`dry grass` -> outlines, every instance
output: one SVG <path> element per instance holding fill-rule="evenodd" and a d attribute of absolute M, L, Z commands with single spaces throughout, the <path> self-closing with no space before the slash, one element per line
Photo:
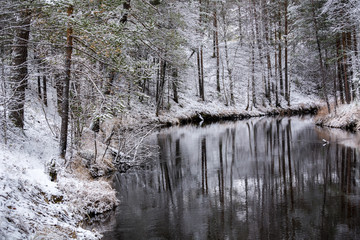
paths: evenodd
<path fill-rule="evenodd" d="M 316 113 L 315 119 L 316 121 L 321 119 L 325 119 L 325 118 L 329 117 L 329 113 L 328 110 L 327 105 L 322 105 L 318 110 L 317 115 Z M 330 105 L 330 114 L 335 113 L 335 104 L 333 103 L 331 104 Z M 338 105 L 337 108 L 339 107 Z"/>
<path fill-rule="evenodd" d="M 322 107 L 315 118 L 316 124 L 330 127 L 347 129 L 355 131 L 355 130 L 359 130 L 360 108 L 357 102 L 353 102 L 349 104 L 345 104 L 337 106 L 336 111 L 333 104 L 331 107 L 331 113 L 329 114 L 325 105 Z"/>

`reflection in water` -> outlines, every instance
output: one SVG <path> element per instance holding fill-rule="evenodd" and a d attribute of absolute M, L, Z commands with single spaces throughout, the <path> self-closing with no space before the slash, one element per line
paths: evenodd
<path fill-rule="evenodd" d="M 121 204 L 116 211 L 116 220 L 110 228 L 104 232 L 104 239 L 355 239 L 360 237 L 360 207 L 358 150 L 332 142 L 323 145 L 322 138 L 322 130 L 312 125 L 310 121 L 296 118 L 272 119 L 266 118 L 205 126 L 201 128 L 189 126 L 161 130 L 150 139 L 150 143 L 159 145 L 159 158 L 152 170 L 136 171 L 119 174 L 116 183 Z"/>

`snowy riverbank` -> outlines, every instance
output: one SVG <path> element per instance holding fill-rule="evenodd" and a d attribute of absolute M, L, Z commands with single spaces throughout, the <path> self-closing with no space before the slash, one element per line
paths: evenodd
<path fill-rule="evenodd" d="M 58 141 L 52 133 L 45 120 L 44 115 L 39 104 L 27 103 L 32 106 L 26 109 L 26 127 L 24 131 L 9 130 L 6 145 L 1 140 L 0 149 L 0 239 L 67 239 L 71 238 L 82 239 L 98 239 L 102 236 L 98 232 L 87 230 L 81 227 L 82 221 L 90 214 L 97 214 L 113 209 L 117 202 L 115 192 L 107 181 L 101 180 L 93 180 L 87 176 L 69 168 L 65 169 L 63 160 L 58 158 Z M 58 172 L 56 181 L 52 182 L 48 173 L 51 160 L 56 163 Z"/>
<path fill-rule="evenodd" d="M 358 102 L 353 102 L 350 104 L 346 104 L 338 106 L 336 110 L 332 109 L 331 113 L 329 115 L 325 107 L 321 109 L 315 119 L 316 124 L 322 126 L 345 129 L 353 131 L 358 131 L 360 128 L 360 106 Z"/>
<path fill-rule="evenodd" d="M 246 111 L 246 101 L 240 101 L 232 106 L 226 106 L 214 93 L 205 101 L 196 100 L 194 97 L 185 95 L 181 98 L 178 104 L 172 101 L 171 102 L 171 107 L 169 110 L 165 109 L 161 111 L 158 117 L 155 116 L 155 106 L 143 104 L 135 104 L 131 105 L 131 110 L 126 110 L 122 117 L 122 121 L 129 125 L 137 126 L 138 125 L 159 124 L 168 126 L 202 121 L 199 117 L 198 112 L 204 118 L 205 122 L 215 122 L 221 120 L 236 120 L 251 117 L 284 115 L 315 114 L 318 109 L 324 104 L 321 100 L 313 96 L 309 97 L 302 96 L 298 94 L 294 98 L 291 106 L 287 106 L 287 104 L 284 100 L 281 104 L 282 107 L 277 108 L 273 106 L 257 106 L 257 108 L 247 109 Z"/>

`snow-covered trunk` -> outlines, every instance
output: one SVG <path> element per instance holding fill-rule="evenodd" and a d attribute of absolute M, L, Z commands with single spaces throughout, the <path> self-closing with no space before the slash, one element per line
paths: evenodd
<path fill-rule="evenodd" d="M 266 85 L 265 86 L 265 96 L 268 100 L 270 105 L 272 104 L 271 97 L 271 85 L 272 75 L 272 71 L 271 66 L 272 68 L 270 53 L 270 37 L 271 33 L 269 29 L 269 17 L 268 12 L 266 6 L 266 1 L 262 0 L 262 4 L 263 8 L 262 7 L 263 12 L 262 12 L 264 24 L 264 36 L 265 40 L 264 47 L 266 48 L 265 52 L 266 64 L 266 76 L 267 80 L 264 82 L 268 84 Z"/>
<path fill-rule="evenodd" d="M 204 65 L 203 54 L 204 56 L 203 51 L 203 46 L 201 46 L 200 49 L 200 62 L 201 66 L 200 64 L 201 74 L 201 84 L 200 95 L 203 101 L 205 101 L 205 97 L 204 82 Z"/>
<path fill-rule="evenodd" d="M 288 70 L 288 15 L 288 0 L 285 0 L 284 3 L 284 66 L 284 71 L 285 83 L 284 81 L 285 87 L 285 99 L 288 103 L 288 106 L 290 106 L 290 93 L 289 89 Z"/>
<path fill-rule="evenodd" d="M 228 33 L 227 29 L 228 21 L 227 21 L 224 9 L 224 7 L 222 4 L 222 13 L 223 23 L 224 39 L 225 57 L 226 67 L 229 80 L 230 101 L 230 105 L 234 105 L 235 104 L 234 93 L 234 85 L 232 73 L 232 69 L 231 69 L 229 56 L 228 49 L 228 43 L 227 38 Z"/>
<path fill-rule="evenodd" d="M 341 51 L 340 36 L 337 36 L 336 43 L 336 49 L 337 67 L 337 76 L 339 83 L 338 81 L 339 91 L 340 103 L 343 104 L 344 104 L 344 99 L 343 82 L 343 76 L 342 71 L 343 73 L 341 60 L 340 53 Z"/>
<path fill-rule="evenodd" d="M 349 83 L 348 72 L 348 63 L 347 48 L 346 33 L 344 32 L 342 32 L 342 37 L 343 55 L 343 59 L 342 63 L 344 87 L 345 93 L 345 99 L 348 104 L 351 102 L 351 96 Z"/>
<path fill-rule="evenodd" d="M 360 71 L 359 68 L 360 68 L 359 63 L 358 48 L 357 43 L 358 45 L 356 30 L 355 28 L 353 31 L 353 48 L 354 56 L 353 69 L 354 73 L 353 77 L 353 81 L 355 85 L 355 90 L 354 88 L 355 93 L 356 91 L 358 92 L 358 96 L 360 95 L 359 86 Z"/>
<path fill-rule="evenodd" d="M 279 80 L 278 75 L 278 61 L 276 45 L 275 43 L 274 63 L 275 81 L 275 105 L 276 107 L 280 107 L 279 96 L 279 88 L 278 90 L 279 83 L 278 85 Z M 276 28 L 274 32 L 275 36 L 274 37 L 276 43 L 278 35 Z"/>
<path fill-rule="evenodd" d="M 2 125 L 3 137 L 5 145 L 7 144 L 7 93 L 6 89 L 5 72 L 5 61 L 3 57 L 1 57 L 1 90 L 2 100 L 0 97 L 0 99 L 2 102 L 3 108 Z M 4 51 L 5 53 L 4 47 L 2 47 L 1 46 L 0 51 L 1 56 L 4 56 Z"/>
<path fill-rule="evenodd" d="M 27 55 L 28 57 L 28 44 L 30 32 L 31 14 L 30 10 L 23 9 L 20 12 L 18 17 L 17 28 L 15 35 L 13 53 L 13 61 L 12 74 L 10 86 L 12 91 L 12 98 L 9 105 L 9 118 L 11 119 L 15 126 L 22 128 L 24 127 L 24 115 L 25 93 L 25 89 L 27 88 L 28 78 Z"/>
<path fill-rule="evenodd" d="M 179 79 L 178 72 L 177 68 L 174 67 L 172 71 L 172 84 L 173 96 L 173 100 L 177 103 L 179 102 L 178 91 Z"/>
<path fill-rule="evenodd" d="M 313 20 L 315 31 L 316 42 L 319 55 L 319 59 L 320 71 L 322 82 L 322 91 L 327 105 L 328 111 L 329 114 L 331 110 L 328 98 L 327 88 L 326 86 L 325 73 L 323 65 L 322 53 L 319 35 L 318 31 L 318 27 L 317 18 L 316 20 L 314 5 L 313 0 L 311 0 L 312 2 L 313 7 L 312 5 Z"/>
<path fill-rule="evenodd" d="M 65 70 L 65 76 L 63 85 L 62 108 L 62 112 L 61 116 L 62 120 L 61 122 L 60 139 L 60 157 L 65 158 L 66 151 L 67 145 L 68 130 L 69 114 L 69 93 L 70 89 L 71 67 L 72 58 L 73 42 L 73 35 L 72 37 L 73 31 L 71 25 L 69 24 L 67 31 L 67 45 L 66 49 Z M 71 16 L 73 12 L 73 7 L 74 6 L 70 5 L 67 10 L 68 17 L 69 16 Z"/>
<path fill-rule="evenodd" d="M 216 64 L 216 77 L 217 91 L 219 92 L 221 91 L 220 82 L 220 62 L 219 47 L 218 32 L 217 13 L 216 8 L 215 6 L 214 13 L 214 20 L 215 36 L 215 40 Z M 216 2 L 215 3 L 216 5 Z"/>
<path fill-rule="evenodd" d="M 234 83 L 232 75 L 232 70 L 230 66 L 229 56 L 228 55 L 228 50 L 227 41 L 225 38 L 225 53 L 227 69 L 229 81 L 230 100 L 230 104 L 233 105 L 235 104 L 234 93 Z"/>
<path fill-rule="evenodd" d="M 164 60 L 160 60 L 160 73 L 158 87 L 158 97 L 156 105 L 156 116 L 159 116 L 160 109 L 163 108 L 164 92 L 165 83 L 166 71 L 166 61 Z"/>
<path fill-rule="evenodd" d="M 43 89 L 43 102 L 46 107 L 48 105 L 47 100 L 47 78 L 45 74 L 44 74 L 42 79 Z"/>
<path fill-rule="evenodd" d="M 252 1 L 253 9 L 253 15 L 255 26 L 255 34 L 254 38 L 256 39 L 257 48 L 259 57 L 259 60 L 261 72 L 262 78 L 261 76 L 263 90 L 266 96 L 266 85 L 265 69 L 263 55 L 264 57 L 263 50 L 263 42 L 262 38 L 261 29 L 263 22 L 261 18 L 262 16 L 257 11 L 258 8 L 262 8 L 262 6 L 257 6 L 255 1 L 254 0 Z M 263 103 L 264 105 L 264 99 L 262 98 Z"/>
<path fill-rule="evenodd" d="M 278 72 L 279 76 L 280 94 L 283 95 L 284 95 L 284 85 L 283 81 L 282 66 L 282 41 L 281 41 L 283 36 L 282 35 L 281 27 L 282 29 L 281 19 L 281 13 L 279 9 L 279 16 L 278 39 Z"/>
<path fill-rule="evenodd" d="M 251 83 L 252 97 L 252 101 L 251 110 L 252 108 L 252 107 L 256 107 L 257 102 L 256 101 L 256 85 L 255 80 L 256 82 L 255 75 L 255 41 L 253 37 L 253 39 L 251 49 L 251 79 L 252 77 Z M 254 30 L 252 27 L 252 33 L 254 38 Z"/>

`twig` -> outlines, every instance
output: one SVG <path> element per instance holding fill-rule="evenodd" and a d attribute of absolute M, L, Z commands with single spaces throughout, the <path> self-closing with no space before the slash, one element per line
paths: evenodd
<path fill-rule="evenodd" d="M 56 135 L 52 129 L 49 123 L 46 112 L 44 108 L 43 102 L 42 102 L 40 98 L 41 105 L 42 109 L 42 110 L 44 114 L 45 119 L 50 130 L 53 136 L 56 137 Z"/>
<path fill-rule="evenodd" d="M 129 151 L 129 152 L 133 150 L 134 148 L 135 150 L 135 152 L 133 157 L 133 161 L 135 161 L 135 160 L 137 153 L 139 147 L 143 141 L 156 127 L 155 125 L 154 127 L 147 132 L 143 137 L 141 137 L 137 145 L 134 146 L 136 147 L 131 148 L 133 149 Z"/>
<path fill-rule="evenodd" d="M 114 133 L 113 129 L 110 135 L 105 141 L 106 143 L 107 141 L 107 145 L 101 160 L 102 162 L 104 158 L 111 142 L 111 139 L 114 134 Z"/>

